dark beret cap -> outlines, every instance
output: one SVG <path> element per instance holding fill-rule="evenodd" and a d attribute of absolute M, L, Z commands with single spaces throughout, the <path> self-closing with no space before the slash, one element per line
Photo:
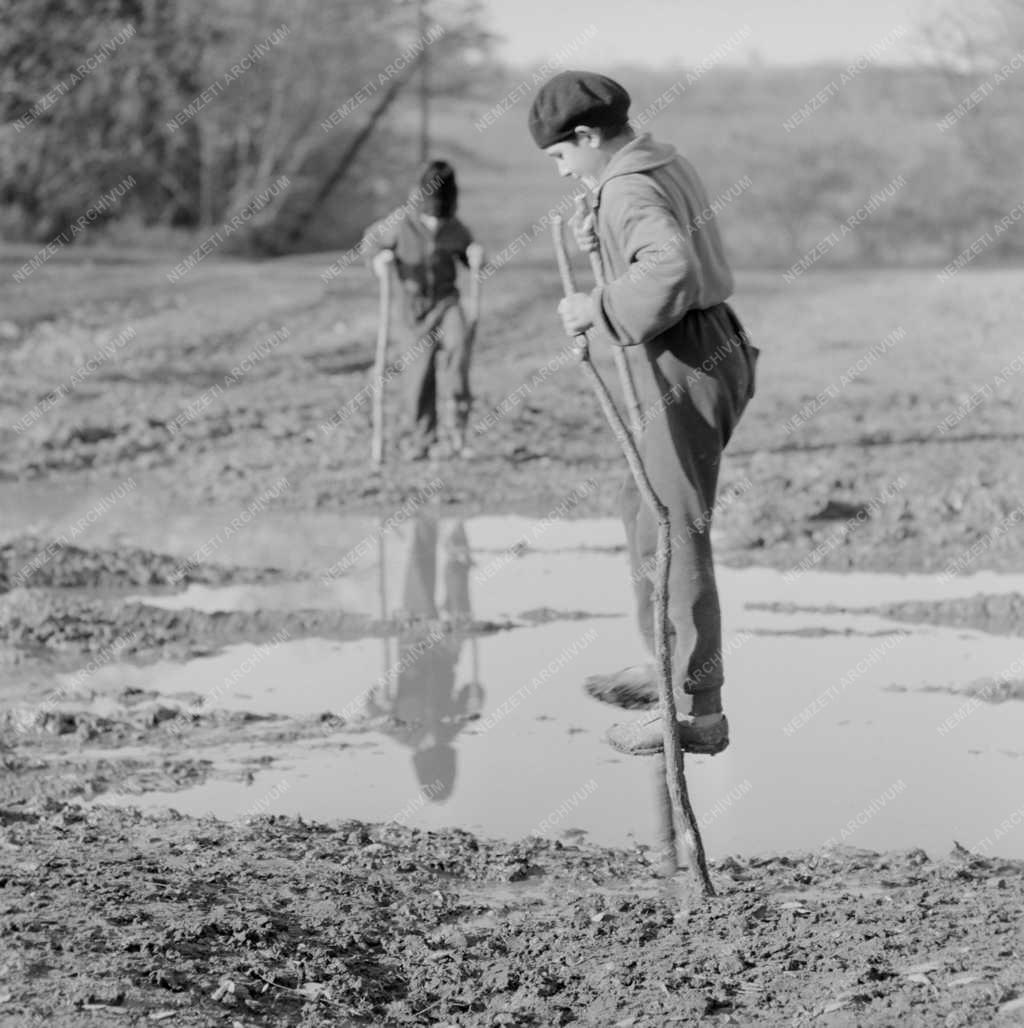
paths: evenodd
<path fill-rule="evenodd" d="M 529 129 L 538 147 L 542 149 L 572 137 L 574 128 L 581 125 L 608 128 L 616 128 L 626 123 L 630 101 L 629 93 L 618 83 L 609 77 L 593 72 L 568 70 L 559 73 L 543 84 L 534 100 L 529 113 Z"/>

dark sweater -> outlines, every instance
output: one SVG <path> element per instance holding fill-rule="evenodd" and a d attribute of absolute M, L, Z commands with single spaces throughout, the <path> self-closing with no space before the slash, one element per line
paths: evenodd
<path fill-rule="evenodd" d="M 466 250 L 473 240 L 466 226 L 457 218 L 444 219 L 434 232 L 424 225 L 415 211 L 410 212 L 403 208 L 374 224 L 366 231 L 365 236 L 371 255 L 387 249 L 394 253 L 396 270 L 407 302 L 407 308 L 415 320 L 423 319 L 439 303 L 458 296 L 456 266 L 456 259 L 468 266 Z"/>

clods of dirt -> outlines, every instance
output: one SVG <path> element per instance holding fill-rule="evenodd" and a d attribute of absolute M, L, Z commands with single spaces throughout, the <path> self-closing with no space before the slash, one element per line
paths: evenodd
<path fill-rule="evenodd" d="M 131 546 L 84 549 L 62 541 L 23 535 L 0 543 L 0 593 L 19 588 L 80 588 L 105 589 L 155 587 L 183 587 L 188 584 L 222 585 L 274 581 L 282 576 L 276 569 L 233 568 L 207 563 L 189 563 L 173 556 Z"/>
<path fill-rule="evenodd" d="M 338 610 L 311 609 L 307 610 L 203 611 L 187 608 L 172 610 L 146 604 L 72 594 L 57 590 L 17 589 L 0 596 L 0 642 L 25 650 L 58 650 L 66 653 L 185 658 L 212 653 L 227 645 L 245 643 L 276 645 L 292 640 L 311 637 L 335 640 L 349 640 L 393 634 L 401 625 L 394 619 L 385 620 Z M 477 635 L 564 619 L 577 620 L 591 616 L 581 611 L 533 610 L 519 619 L 469 620 L 457 625 L 441 620 L 416 622 L 421 631 Z"/>
<path fill-rule="evenodd" d="M 1024 898 L 1024 864 L 973 856 L 961 850 L 933 863 L 920 851 L 886 855 L 853 849 L 719 861 L 711 868 L 720 896 L 703 901 L 686 888 L 686 871 L 674 882 L 660 878 L 643 854 L 535 839 L 512 843 L 484 841 L 462 831 L 428 832 L 350 822 L 327 826 L 282 817 L 230 823 L 100 808 L 86 810 L 45 802 L 0 812 L 7 951 L 2 961 L 9 994 L 0 1010 L 25 1024 L 141 1023 L 174 1013 L 174 1024 L 202 1026 L 228 1018 L 247 1025 L 505 1025 L 826 1024 L 970 1025 L 992 1022 L 1024 996 L 1020 911 Z"/>
<path fill-rule="evenodd" d="M 1019 593 L 989 595 L 981 594 L 970 597 L 932 601 L 912 601 L 887 605 L 877 608 L 874 612 L 891 619 L 911 623 L 921 623 L 962 628 L 969 628 L 1000 635 L 1024 635 L 1024 596 Z"/>

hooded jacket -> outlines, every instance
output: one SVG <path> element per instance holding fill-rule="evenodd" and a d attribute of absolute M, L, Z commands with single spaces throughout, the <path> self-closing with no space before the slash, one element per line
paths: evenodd
<path fill-rule="evenodd" d="M 695 168 L 670 145 L 657 143 L 647 134 L 642 134 L 614 154 L 597 183 L 593 199 L 597 231 L 605 261 L 607 284 L 593 291 L 596 320 L 620 346 L 639 345 L 668 333 L 690 310 L 709 308 L 728 299 L 733 290 L 733 278 L 707 194 Z"/>

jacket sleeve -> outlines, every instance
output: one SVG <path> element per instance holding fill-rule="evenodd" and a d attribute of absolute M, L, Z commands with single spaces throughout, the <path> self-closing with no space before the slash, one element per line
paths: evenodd
<path fill-rule="evenodd" d="M 592 293 L 596 319 L 619 346 L 637 345 L 650 341 L 679 321 L 695 303 L 701 291 L 701 272 L 688 234 L 662 194 L 650 181 L 639 174 L 608 182 L 602 193 L 599 221 L 600 232 L 621 253 L 629 267 L 625 273 Z"/>

